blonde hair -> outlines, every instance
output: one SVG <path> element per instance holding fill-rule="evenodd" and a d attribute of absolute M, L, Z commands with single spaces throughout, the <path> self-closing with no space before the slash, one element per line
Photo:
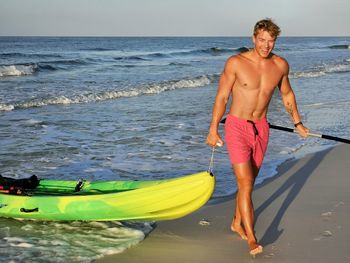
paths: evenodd
<path fill-rule="evenodd" d="M 254 29 L 254 36 L 255 36 L 261 31 L 267 31 L 272 37 L 276 38 L 280 35 L 281 31 L 278 25 L 276 25 L 270 18 L 266 18 L 264 19 L 259 21 L 255 24 Z"/>

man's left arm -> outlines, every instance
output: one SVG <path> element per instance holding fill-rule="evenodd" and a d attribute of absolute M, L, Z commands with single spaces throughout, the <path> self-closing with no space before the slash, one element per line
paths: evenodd
<path fill-rule="evenodd" d="M 309 136 L 308 135 L 309 129 L 305 127 L 301 121 L 301 119 L 300 115 L 298 111 L 295 95 L 291 87 L 288 76 L 289 72 L 289 68 L 287 63 L 287 67 L 281 81 L 279 85 L 279 89 L 281 94 L 282 100 L 286 110 L 290 116 L 293 122 L 295 127 L 300 135 L 300 136 L 305 137 Z"/>

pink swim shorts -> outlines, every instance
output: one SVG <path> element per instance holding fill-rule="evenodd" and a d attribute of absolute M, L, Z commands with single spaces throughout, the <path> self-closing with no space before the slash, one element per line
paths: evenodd
<path fill-rule="evenodd" d="M 269 138 L 269 127 L 266 117 L 256 121 L 245 120 L 229 114 L 226 119 L 225 126 L 225 139 L 231 163 L 233 164 L 244 163 L 251 161 L 254 166 L 261 167 L 267 147 Z"/>

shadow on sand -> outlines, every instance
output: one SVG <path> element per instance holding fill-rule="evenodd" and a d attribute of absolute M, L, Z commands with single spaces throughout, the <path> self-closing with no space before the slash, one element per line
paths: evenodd
<path fill-rule="evenodd" d="M 278 189 L 265 201 L 255 210 L 255 222 L 263 211 L 268 207 L 282 195 L 287 192 L 287 195 L 283 201 L 281 206 L 277 213 L 274 217 L 271 223 L 267 229 L 259 242 L 261 244 L 264 246 L 274 243 L 280 236 L 283 232 L 283 229 L 279 229 L 280 223 L 284 215 L 299 193 L 305 184 L 319 164 L 324 158 L 332 149 L 327 149 L 327 150 L 314 154 L 308 161 L 284 182 L 282 186 Z M 285 172 L 280 175 L 282 176 L 288 171 L 283 171 Z M 293 164 L 293 165 L 297 165 L 297 161 Z"/>

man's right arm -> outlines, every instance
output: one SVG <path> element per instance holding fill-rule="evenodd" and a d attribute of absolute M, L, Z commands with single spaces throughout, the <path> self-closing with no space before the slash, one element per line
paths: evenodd
<path fill-rule="evenodd" d="M 289 74 L 289 66 L 287 62 L 286 61 L 282 64 L 284 65 L 285 72 L 279 85 L 279 89 L 282 97 L 283 103 L 293 122 L 299 134 L 303 137 L 307 137 L 308 135 L 309 129 L 304 126 L 301 121 L 300 115 L 298 111 L 295 95 L 291 87 L 288 76 Z"/>
<path fill-rule="evenodd" d="M 223 145 L 223 141 L 218 133 L 218 127 L 221 119 L 225 112 L 227 103 L 234 83 L 236 79 L 236 75 L 235 70 L 237 61 L 237 57 L 230 57 L 227 61 L 225 65 L 224 71 L 222 73 L 220 77 L 219 84 L 213 108 L 212 118 L 207 139 L 207 144 L 214 147 L 218 144 Z"/>

